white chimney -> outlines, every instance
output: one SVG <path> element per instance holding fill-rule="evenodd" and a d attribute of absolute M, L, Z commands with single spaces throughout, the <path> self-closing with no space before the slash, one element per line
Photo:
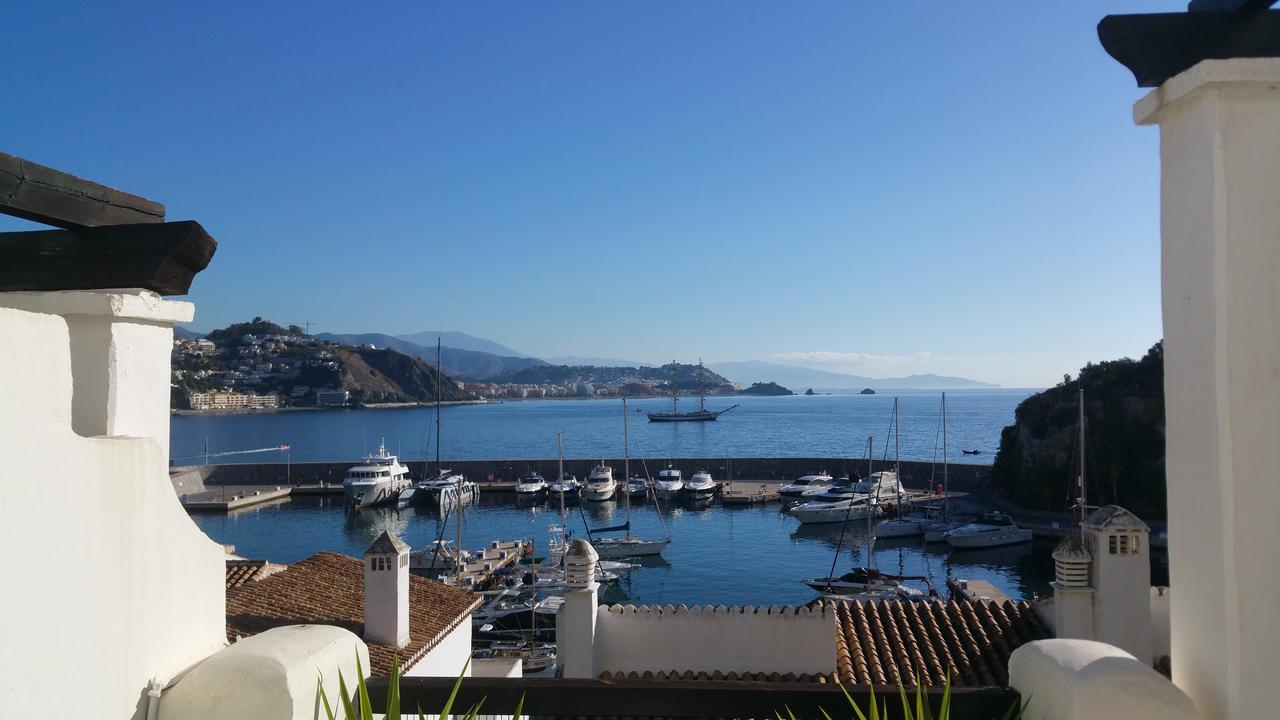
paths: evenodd
<path fill-rule="evenodd" d="M 1153 663 L 1150 585 L 1149 528 L 1143 521 L 1119 506 L 1107 505 L 1098 509 L 1082 522 L 1086 547 L 1092 554 L 1092 583 L 1094 590 L 1094 627 L 1096 639 L 1121 648 L 1147 664 Z"/>
<path fill-rule="evenodd" d="M 384 531 L 364 554 L 364 638 L 367 642 L 404 647 L 409 643 L 409 546 L 391 533 Z"/>
<path fill-rule="evenodd" d="M 598 605 L 597 596 L 598 584 L 595 579 L 598 554 L 588 541 L 578 539 L 571 543 L 565 554 L 565 572 L 567 587 L 563 603 L 557 614 L 557 649 L 558 659 L 565 678 L 595 678 L 597 674 L 594 665 L 594 638 Z"/>

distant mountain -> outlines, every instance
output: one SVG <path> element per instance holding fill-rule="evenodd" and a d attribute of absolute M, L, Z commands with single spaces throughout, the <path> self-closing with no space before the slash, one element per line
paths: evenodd
<path fill-rule="evenodd" d="M 740 361 L 708 364 L 708 368 L 744 386 L 760 382 L 776 382 L 789 387 L 808 387 L 830 390 L 859 390 L 866 387 L 881 389 L 949 389 L 992 388 L 1000 386 L 968 379 L 927 374 L 921 374 L 898 378 L 885 378 L 881 379 L 826 371 L 804 367 L 760 361 Z"/>
<path fill-rule="evenodd" d="M 184 340 L 193 340 L 205 337 L 205 334 L 190 330 L 183 327 L 175 325 L 174 330 L 175 337 Z"/>
<path fill-rule="evenodd" d="M 494 354 L 487 352 L 456 348 L 445 345 L 442 349 L 442 364 L 445 374 L 451 377 L 467 380 L 484 380 L 501 374 L 547 364 L 540 360 L 533 358 Z M 322 333 L 315 336 L 319 340 L 363 347 L 370 345 L 380 348 L 389 348 L 432 364 L 437 363 L 435 343 L 425 346 L 394 336 L 377 333 L 347 334 Z"/>
<path fill-rule="evenodd" d="M 530 384 L 598 383 L 608 385 L 621 385 L 629 383 L 641 383 L 650 385 L 662 392 L 669 392 L 672 375 L 672 364 L 659 367 L 644 366 L 636 367 L 616 367 L 543 365 L 508 373 L 492 378 L 492 382 L 503 383 Z M 697 365 L 676 364 L 676 388 L 683 392 L 697 391 L 701 383 L 708 393 L 723 393 L 732 391 L 732 384 L 726 379 L 708 368 L 700 377 Z"/>
<path fill-rule="evenodd" d="M 420 360 L 390 349 L 373 349 L 353 347 L 336 348 L 335 355 L 342 366 L 341 385 L 351 393 L 354 401 L 363 403 L 422 402 L 433 400 L 438 392 L 445 401 L 468 399 L 467 395 L 447 378 L 442 378 L 436 373 L 435 368 Z"/>
<path fill-rule="evenodd" d="M 794 392 L 773 382 L 764 383 L 758 382 L 742 390 L 740 394 L 747 395 L 776 396 L 785 396 L 794 395 Z"/>
<path fill-rule="evenodd" d="M 548 363 L 554 365 L 577 366 L 618 367 L 638 367 L 650 364 L 638 361 L 613 358 L 566 356 L 542 358 Z"/>
<path fill-rule="evenodd" d="M 457 349 L 484 352 L 500 356 L 521 357 L 528 356 L 494 341 L 455 331 L 423 331 L 418 333 L 396 335 L 397 338 L 426 347 L 435 347 L 438 337 L 445 347 Z"/>

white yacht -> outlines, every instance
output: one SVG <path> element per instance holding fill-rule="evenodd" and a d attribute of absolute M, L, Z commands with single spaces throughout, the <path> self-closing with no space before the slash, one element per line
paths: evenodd
<path fill-rule="evenodd" d="M 556 496 L 564 495 L 566 499 L 577 496 L 581 486 L 579 482 L 575 476 L 569 473 L 563 473 L 558 480 L 552 481 L 548 486 L 549 492 Z"/>
<path fill-rule="evenodd" d="M 1001 513 L 987 513 L 971 523 L 945 533 L 945 540 L 952 548 L 981 548 L 1008 545 L 1031 541 L 1033 533 L 1030 529 L 1020 528 L 1008 515 Z"/>
<path fill-rule="evenodd" d="M 714 496 L 718 487 L 709 472 L 703 470 L 693 474 L 685 487 L 686 492 L 694 499 L 709 499 Z"/>
<path fill-rule="evenodd" d="M 901 516 L 877 524 L 873 530 L 873 535 L 878 538 L 910 537 L 924 534 L 926 527 L 932 523 L 929 519 L 916 516 Z"/>
<path fill-rule="evenodd" d="M 781 485 L 778 491 L 779 495 L 784 498 L 795 498 L 818 491 L 824 490 L 832 485 L 833 477 L 823 471 L 817 474 L 801 476 L 793 482 Z"/>
<path fill-rule="evenodd" d="M 466 482 L 464 476 L 455 473 L 447 469 L 441 469 L 435 478 L 424 478 L 415 485 L 416 494 L 432 502 L 439 502 L 441 493 L 447 489 L 460 489 Z"/>
<path fill-rule="evenodd" d="M 684 488 L 681 471 L 670 466 L 668 468 L 660 470 L 654 485 L 655 494 L 663 498 L 670 498 L 680 493 Z"/>
<path fill-rule="evenodd" d="M 632 497 L 641 497 L 647 495 L 649 488 L 648 482 L 645 478 L 634 476 L 626 481 L 625 486 L 625 492 Z"/>
<path fill-rule="evenodd" d="M 530 497 L 539 496 L 545 494 L 548 488 L 544 478 L 538 473 L 534 472 L 520 479 L 515 486 L 515 492 L 518 497 Z"/>
<path fill-rule="evenodd" d="M 410 551 L 410 569 L 422 572 L 433 578 L 453 573 L 457 570 L 460 564 L 464 565 L 471 561 L 471 552 L 464 550 L 460 551 L 454 547 L 452 542 L 447 540 L 435 540 L 427 547 Z"/>
<path fill-rule="evenodd" d="M 807 502 L 792 508 L 791 513 L 803 524 L 840 523 L 856 520 L 865 520 L 882 516 L 883 511 L 873 498 L 857 495 L 845 500 L 829 502 Z"/>
<path fill-rule="evenodd" d="M 871 474 L 869 478 L 860 479 L 853 487 L 859 492 L 880 497 L 901 494 L 905 492 L 898 480 L 897 472 L 893 471 L 880 471 Z"/>
<path fill-rule="evenodd" d="M 601 464 L 592 469 L 588 477 L 582 492 L 583 497 L 589 501 L 604 501 L 609 500 L 614 496 L 616 489 L 612 468 Z"/>
<path fill-rule="evenodd" d="M 379 505 L 396 503 L 401 491 L 411 486 L 408 468 L 400 462 L 397 457 L 388 453 L 384 442 L 380 442 L 378 453 L 364 457 L 363 463 L 350 468 L 343 481 L 345 504 L 349 507 L 359 509 Z"/>

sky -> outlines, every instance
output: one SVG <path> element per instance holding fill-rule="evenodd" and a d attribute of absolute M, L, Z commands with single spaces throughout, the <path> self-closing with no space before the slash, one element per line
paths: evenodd
<path fill-rule="evenodd" d="M 929 371 L 1026 388 L 1050 385 L 1088 362 L 1140 355 L 1159 338 L 1158 130 L 1132 125 L 1131 105 L 1145 93 L 1097 42 L 1096 24 L 1106 13 L 1183 11 L 1186 2 L 883 3 L 811 2 L 159 3 L 21 3 L 7 9 L 0 150 L 164 202 L 171 220 L 198 219 L 220 244 L 212 263 L 192 284 L 198 330 L 259 316 L 330 332 L 464 331 L 536 356 L 570 355 L 692 361 L 771 360 L 878 377 Z M 3 217 L 0 230 L 33 229 L 31 224 Z"/>

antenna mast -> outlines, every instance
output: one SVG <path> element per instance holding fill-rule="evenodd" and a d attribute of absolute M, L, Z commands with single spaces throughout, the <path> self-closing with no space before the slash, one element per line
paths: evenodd
<path fill-rule="evenodd" d="M 1083 383 L 1079 389 L 1078 415 L 1080 458 L 1080 465 L 1078 478 L 1079 490 L 1078 502 L 1080 513 L 1081 533 L 1083 533 L 1083 523 L 1088 513 L 1086 475 L 1086 442 L 1084 396 Z"/>

